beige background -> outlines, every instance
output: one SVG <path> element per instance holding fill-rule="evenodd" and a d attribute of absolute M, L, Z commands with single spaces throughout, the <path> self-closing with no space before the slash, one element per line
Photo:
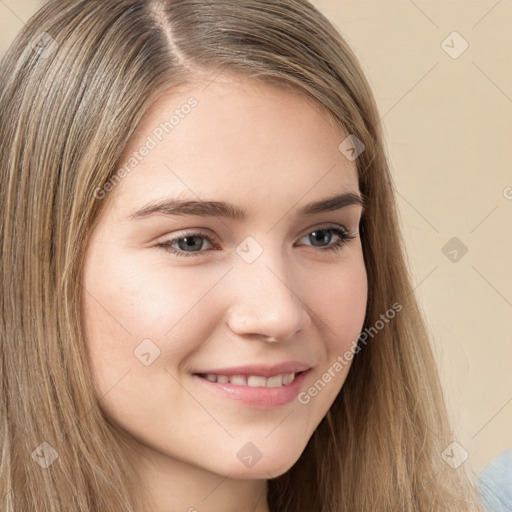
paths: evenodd
<path fill-rule="evenodd" d="M 373 88 L 381 114 L 416 291 L 432 332 L 448 402 L 457 433 L 456 441 L 470 454 L 466 464 L 476 472 L 501 451 L 512 446 L 512 285 L 512 172 L 512 42 L 509 35 L 512 22 L 512 2 L 499 0 L 416 1 L 364 0 L 315 0 L 314 4 L 332 20 L 357 54 Z M 20 28 L 43 2 L 32 0 L 0 0 L 0 55 L 4 52 Z M 442 249 L 453 236 L 469 250 L 461 257 L 460 248 L 449 246 L 444 253 Z M 464 47 L 464 39 L 469 46 L 459 57 L 453 58 Z"/>

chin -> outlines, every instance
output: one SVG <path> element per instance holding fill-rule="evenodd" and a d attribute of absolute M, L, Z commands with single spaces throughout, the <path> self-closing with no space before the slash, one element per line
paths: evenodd
<path fill-rule="evenodd" d="M 268 454 L 263 452 L 261 458 L 252 467 L 244 467 L 244 463 L 240 463 L 233 467 L 226 468 L 228 473 L 231 472 L 231 478 L 240 479 L 264 479 L 275 478 L 284 474 L 296 463 L 302 453 L 297 451 L 297 447 L 290 447 L 290 451 L 276 451 L 271 445 L 267 448 Z"/>

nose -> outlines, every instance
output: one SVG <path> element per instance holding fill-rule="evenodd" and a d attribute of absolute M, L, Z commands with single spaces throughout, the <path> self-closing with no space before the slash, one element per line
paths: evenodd
<path fill-rule="evenodd" d="M 263 337 L 268 341 L 284 341 L 294 337 L 300 332 L 306 329 L 311 321 L 307 306 L 307 296 L 300 296 L 299 286 L 292 290 L 291 283 L 297 283 L 289 267 L 282 258 L 271 257 L 266 250 L 267 257 L 262 257 L 250 264 L 240 261 L 230 276 L 230 301 L 232 305 L 228 310 L 227 317 L 227 322 L 231 330 L 239 336 L 256 336 Z"/>

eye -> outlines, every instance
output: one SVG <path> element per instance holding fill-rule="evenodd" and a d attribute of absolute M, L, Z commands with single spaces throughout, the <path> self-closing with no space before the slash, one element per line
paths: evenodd
<path fill-rule="evenodd" d="M 302 238 L 308 238 L 314 240 L 314 244 L 318 242 L 322 243 L 322 241 L 329 243 L 329 242 L 334 234 L 338 238 L 333 244 L 322 247 L 318 250 L 325 252 L 340 252 L 349 241 L 357 237 L 358 234 L 349 232 L 346 228 L 339 226 L 330 226 L 316 229 Z M 313 245 L 317 247 L 319 246 Z"/>
<path fill-rule="evenodd" d="M 201 232 L 192 232 L 190 233 L 186 233 L 181 236 L 165 242 L 158 244 L 158 247 L 162 247 L 166 251 L 176 255 L 176 256 L 181 257 L 198 256 L 198 251 L 189 251 L 189 249 L 202 249 L 204 245 L 202 239 L 213 245 L 211 237 Z M 172 247 L 176 244 L 178 245 L 178 249 Z M 203 252 L 205 251 L 199 251 L 199 253 Z"/>
<path fill-rule="evenodd" d="M 342 226 L 329 226 L 315 229 L 300 239 L 308 238 L 320 252 L 340 252 L 348 242 L 348 241 L 357 237 L 359 233 L 352 233 Z M 179 237 L 157 244 L 157 246 L 162 248 L 166 251 L 179 257 L 193 257 L 200 256 L 204 247 L 204 239 L 208 243 L 213 246 L 213 241 L 211 237 L 204 233 L 200 232 L 190 232 L 183 234 Z M 329 245 L 334 234 L 338 239 Z M 321 243 L 327 243 L 327 246 L 322 246 Z"/>

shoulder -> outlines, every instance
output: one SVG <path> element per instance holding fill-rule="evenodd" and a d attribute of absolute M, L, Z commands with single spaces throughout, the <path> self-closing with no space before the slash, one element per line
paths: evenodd
<path fill-rule="evenodd" d="M 486 512 L 510 512 L 512 509 L 512 448 L 503 452 L 489 462 L 480 473 L 477 482 Z"/>

